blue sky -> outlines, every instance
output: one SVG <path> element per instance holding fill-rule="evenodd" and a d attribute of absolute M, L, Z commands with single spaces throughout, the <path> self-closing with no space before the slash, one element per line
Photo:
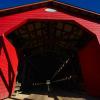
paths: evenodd
<path fill-rule="evenodd" d="M 34 3 L 39 2 L 44 0 L 0 0 L 0 9 L 2 9 L 14 7 L 22 5 Z"/>
<path fill-rule="evenodd" d="M 95 13 L 100 13 L 100 0 L 59 0 L 57 1 L 61 2 L 73 5 L 74 6 L 75 6 L 86 9 L 92 11 L 97 12 Z M 0 9 L 2 9 L 14 7 L 22 5 L 29 4 L 42 1 L 43 0 L 0 0 Z"/>
<path fill-rule="evenodd" d="M 97 13 L 100 13 L 100 0 L 58 0 L 58 1 L 69 4 L 74 5 L 74 6 L 82 8 L 88 10 L 93 11 Z"/>

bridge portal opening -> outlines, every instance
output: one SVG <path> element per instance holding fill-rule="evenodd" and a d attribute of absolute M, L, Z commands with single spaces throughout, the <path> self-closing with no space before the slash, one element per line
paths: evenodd
<path fill-rule="evenodd" d="M 47 87 L 53 89 L 64 89 L 68 91 L 72 90 L 83 89 L 83 80 L 81 68 L 78 57 L 78 53 L 80 49 L 84 48 L 84 47 L 93 37 L 88 31 L 74 21 L 64 21 L 44 20 L 39 20 L 33 21 L 35 20 L 29 20 L 28 22 L 15 30 L 10 34 L 7 37 L 15 47 L 16 48 L 19 60 L 18 72 L 17 79 L 21 84 L 21 89 L 27 91 L 33 89 L 33 90 L 38 88 L 47 89 Z"/>

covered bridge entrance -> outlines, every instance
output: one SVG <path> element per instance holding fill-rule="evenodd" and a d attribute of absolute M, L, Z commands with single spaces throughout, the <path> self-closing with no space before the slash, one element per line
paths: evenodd
<path fill-rule="evenodd" d="M 15 47 L 17 51 L 19 62 L 18 71 L 18 75 L 17 80 L 22 83 L 21 89 L 24 91 L 27 91 L 33 88 L 42 88 L 42 90 L 47 89 L 47 87 L 49 92 L 51 86 L 51 88 L 61 88 L 67 90 L 73 90 L 80 89 L 80 91 L 83 87 L 83 80 L 82 69 L 79 60 L 79 51 L 89 42 L 93 39 L 93 35 L 90 33 L 80 25 L 77 23 L 73 21 L 69 21 L 41 20 L 28 20 L 25 24 L 13 31 L 11 34 L 7 35 L 7 37 L 9 40 Z"/>
<path fill-rule="evenodd" d="M 27 91 L 31 89 L 40 88 L 45 89 L 49 91 L 49 89 L 60 88 L 67 90 L 72 90 L 84 88 L 89 94 L 93 95 L 100 96 L 100 46 L 99 42 L 100 38 L 99 31 L 100 24 L 92 21 L 97 21 L 97 19 L 92 19 L 95 18 L 94 14 L 87 12 L 74 8 L 66 6 L 64 12 L 61 4 L 54 2 L 46 2 L 41 5 L 40 2 L 41 7 L 33 9 L 31 5 L 26 9 L 24 7 L 20 8 L 16 8 L 15 10 L 16 14 L 5 16 L 0 18 L 0 32 L 0 99 L 2 99 L 9 96 L 13 93 L 16 81 L 16 75 L 17 75 L 17 79 L 22 85 L 21 90 Z M 75 15 L 71 13 L 67 13 L 66 9 L 70 8 L 68 12 L 73 11 L 77 12 Z M 84 14 L 88 15 L 88 13 L 90 14 L 87 18 Z M 13 13 L 12 9 L 9 13 Z M 20 13 L 16 13 L 17 9 Z M 76 17 L 78 13 L 80 16 Z M 48 7 L 50 8 L 48 13 Z M 50 9 L 54 7 L 56 9 Z M 59 9 L 61 6 L 62 10 Z M 24 8 L 26 11 L 23 12 Z M 17 70 L 18 65 L 18 71 Z"/>

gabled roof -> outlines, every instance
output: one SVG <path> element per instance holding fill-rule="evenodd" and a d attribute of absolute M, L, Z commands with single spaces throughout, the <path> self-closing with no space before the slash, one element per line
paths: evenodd
<path fill-rule="evenodd" d="M 100 15 L 100 0 L 54 0 L 52 1 L 57 1 L 65 4 L 69 4 L 74 6 L 77 7 L 90 11 L 97 13 L 99 13 Z M 44 1 L 49 1 L 47 0 L 0 0 L 0 9 L 6 9 L 19 6 L 30 4 Z"/>
<path fill-rule="evenodd" d="M 28 5 L 16 8 L 5 10 L 0 12 L 0 16 L 2 16 L 4 17 L 2 17 L 0 19 L 0 35 L 5 34 L 7 34 L 14 30 L 15 28 L 20 26 L 24 24 L 29 19 L 38 19 L 42 20 L 40 19 L 57 20 L 73 20 L 79 24 L 86 28 L 94 34 L 97 38 L 100 44 L 100 22 L 99 18 L 100 20 L 100 15 L 90 12 L 86 11 L 82 9 L 77 8 L 69 5 L 60 3 L 55 1 L 43 1 L 45 2 L 34 4 Z M 46 12 L 45 9 L 49 7 L 58 10 L 54 13 Z M 3 15 L 8 15 L 6 16 Z M 18 14 L 15 14 L 16 13 Z"/>
<path fill-rule="evenodd" d="M 6 9 L 1 9 L 0 12 L 0 17 L 12 14 L 19 13 L 32 10 L 35 9 L 43 7 L 48 7 L 53 8 L 62 12 L 71 14 L 72 15 L 83 18 L 87 20 L 94 21 L 98 23 L 100 23 L 100 14 L 90 11 L 76 7 L 73 6 L 68 4 L 65 2 L 64 1 L 66 0 L 26 0 L 25 2 L 23 0 L 21 0 L 20 1 L 20 4 L 23 4 L 23 3 L 24 2 L 24 4 L 25 5 L 15 7 L 14 8 L 14 3 L 13 6 L 12 3 L 15 1 L 9 2 L 9 5 L 11 4 L 12 5 L 13 7 Z M 4 1 L 6 0 L 3 0 L 0 5 L 5 4 Z M 34 3 L 28 4 L 27 4 L 28 2 L 29 1 Z M 8 2 L 6 3 L 7 5 L 8 3 Z M 17 3 L 15 4 L 16 6 L 17 4 Z M 22 1 L 23 1 L 22 3 L 21 1 Z"/>

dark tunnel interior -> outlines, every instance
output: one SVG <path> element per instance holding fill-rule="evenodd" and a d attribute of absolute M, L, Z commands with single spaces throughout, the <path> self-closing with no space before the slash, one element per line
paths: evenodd
<path fill-rule="evenodd" d="M 53 88 L 69 90 L 82 89 L 83 84 L 83 80 L 82 76 L 81 67 L 78 60 L 78 56 L 77 54 L 79 50 L 85 46 L 85 45 L 92 37 L 91 35 L 87 33 L 87 31 L 83 29 L 76 23 L 72 21 L 44 21 L 46 20 L 40 21 L 35 21 L 29 20 L 27 23 L 15 30 L 10 34 L 7 37 L 15 47 L 17 51 L 19 61 L 18 72 L 17 81 L 18 81 L 22 84 L 21 89 L 25 91 L 32 89 L 38 88 L 42 88 L 41 87 L 45 89 L 47 86 L 47 80 L 51 81 L 50 82 L 50 86 Z"/>

